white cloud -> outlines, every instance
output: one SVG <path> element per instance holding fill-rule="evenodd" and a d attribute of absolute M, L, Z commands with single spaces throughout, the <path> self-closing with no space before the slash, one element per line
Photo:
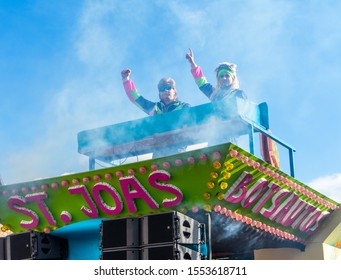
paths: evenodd
<path fill-rule="evenodd" d="M 309 186 L 330 198 L 335 200 L 337 202 L 341 202 L 341 173 L 338 173 L 334 174 L 321 177 L 319 177 L 306 184 Z"/>

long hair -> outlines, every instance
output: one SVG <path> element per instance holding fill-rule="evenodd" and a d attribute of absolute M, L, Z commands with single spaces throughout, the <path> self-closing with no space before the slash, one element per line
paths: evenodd
<path fill-rule="evenodd" d="M 237 65 L 232 63 L 227 62 L 223 62 L 218 65 L 219 66 L 215 69 L 217 81 L 216 89 L 220 89 L 220 85 L 218 79 L 218 75 L 221 70 L 225 69 L 232 73 L 232 83 L 231 88 L 235 89 L 239 89 L 239 82 L 237 76 L 237 70 L 236 72 Z"/>
<path fill-rule="evenodd" d="M 234 90 L 239 89 L 239 82 L 237 76 L 236 69 L 237 65 L 232 63 L 226 62 L 221 62 L 215 70 L 216 74 L 217 83 L 210 97 L 211 101 L 215 100 L 219 100 L 226 97 L 227 96 L 231 95 Z M 224 70 L 230 75 L 232 79 L 232 84 L 227 88 L 221 88 L 218 77 L 219 77 L 219 72 L 223 70 Z"/>

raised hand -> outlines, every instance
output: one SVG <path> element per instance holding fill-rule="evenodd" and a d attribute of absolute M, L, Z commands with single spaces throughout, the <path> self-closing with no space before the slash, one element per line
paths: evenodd
<path fill-rule="evenodd" d="M 189 52 L 187 53 L 186 54 L 186 58 L 189 62 L 192 68 L 195 68 L 197 66 L 194 60 L 194 54 L 191 48 L 189 48 Z"/>
<path fill-rule="evenodd" d="M 131 70 L 127 68 L 125 70 L 124 68 L 121 72 L 121 76 L 123 80 L 127 79 L 127 77 L 128 79 L 131 73 Z"/>

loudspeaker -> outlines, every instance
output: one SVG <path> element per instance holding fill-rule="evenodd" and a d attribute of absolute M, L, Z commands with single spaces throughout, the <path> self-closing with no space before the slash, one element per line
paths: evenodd
<path fill-rule="evenodd" d="M 141 246 L 173 242 L 175 241 L 179 243 L 186 244 L 197 244 L 202 242 L 201 229 L 201 224 L 197 221 L 181 213 L 173 211 L 175 212 L 172 212 L 153 214 L 141 217 Z"/>
<path fill-rule="evenodd" d="M 140 222 L 138 218 L 121 218 L 119 219 L 103 220 L 100 227 L 101 237 L 101 247 L 103 250 L 124 247 L 138 247 L 140 242 L 139 243 L 140 229 Z"/>
<path fill-rule="evenodd" d="M 0 238 L 0 260 L 4 260 L 6 259 L 5 256 L 5 238 Z"/>
<path fill-rule="evenodd" d="M 141 249 L 141 259 L 144 260 L 201 260 L 205 258 L 197 251 L 191 249 L 180 244 L 176 243 L 169 243 L 167 244 L 160 244 L 152 246 L 148 246 Z"/>
<path fill-rule="evenodd" d="M 202 259 L 207 256 L 206 235 L 205 225 L 190 217 L 176 211 L 163 213 L 151 214 L 141 217 L 112 219 L 108 220 L 102 220 L 100 227 L 101 238 L 100 245 L 101 254 L 100 258 L 104 260 L 126 260 L 149 259 L 153 260 L 182 259 Z"/>
<path fill-rule="evenodd" d="M 21 260 L 28 259 L 41 260 L 48 259 L 52 260 L 65 259 L 68 254 L 68 247 L 67 240 L 62 238 L 47 234 L 33 231 L 28 232 L 13 234 L 6 236 L 5 245 L 5 251 L 6 259 L 11 260 Z"/>
<path fill-rule="evenodd" d="M 6 255 L 6 259 L 11 260 L 17 260 L 32 259 L 32 250 L 31 233 L 29 232 L 24 232 L 26 233 L 13 234 L 6 236 L 5 247 Z"/>
<path fill-rule="evenodd" d="M 100 259 L 105 260 L 139 260 L 141 252 L 139 248 L 122 248 L 120 249 L 106 249 L 102 250 L 102 253 Z"/>

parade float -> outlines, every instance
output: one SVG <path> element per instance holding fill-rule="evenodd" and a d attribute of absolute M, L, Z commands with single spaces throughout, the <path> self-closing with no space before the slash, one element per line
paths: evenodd
<path fill-rule="evenodd" d="M 0 222 L 3 235 L 0 239 L 0 259 L 178 259 L 261 259 L 265 258 L 292 259 L 312 259 L 339 258 L 341 224 L 338 203 L 295 179 L 294 160 L 294 148 L 270 132 L 267 103 L 256 104 L 250 101 L 236 98 L 225 102 L 213 102 L 169 113 L 78 132 L 78 151 L 89 158 L 89 170 L 80 173 L 9 185 L 0 186 Z M 288 150 L 289 174 L 280 169 L 276 144 Z M 248 151 L 230 142 L 230 140 L 245 134 L 248 139 Z M 260 136 L 262 159 L 255 155 L 255 134 Z M 207 141 L 209 146 L 189 151 L 182 148 Z M 332 248 L 334 256 L 325 257 L 326 245 Z M 153 153 L 151 158 L 141 159 L 143 155 Z M 105 167 L 97 168 L 98 162 L 105 163 Z M 126 161 L 129 157 L 137 160 Z"/>

